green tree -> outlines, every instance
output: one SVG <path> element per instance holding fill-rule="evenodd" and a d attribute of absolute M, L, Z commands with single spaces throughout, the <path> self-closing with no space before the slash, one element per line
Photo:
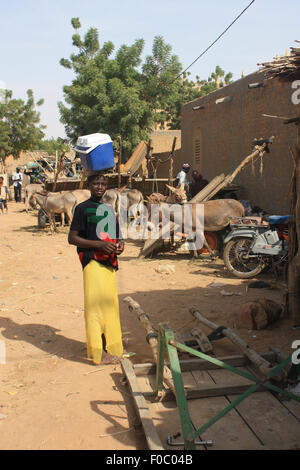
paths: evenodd
<path fill-rule="evenodd" d="M 123 153 L 125 157 L 130 155 L 133 149 L 142 139 L 146 138 L 153 122 L 152 112 L 142 94 L 142 86 L 141 73 L 137 70 L 142 61 L 140 57 L 144 46 L 144 40 L 136 40 L 132 46 L 122 45 L 116 53 L 115 59 L 110 58 L 115 46 L 111 42 L 107 42 L 100 46 L 96 29 L 90 28 L 83 38 L 77 33 L 73 35 L 73 44 L 77 49 L 77 54 L 72 54 L 70 59 L 61 59 L 60 64 L 73 70 L 75 77 L 71 85 L 62 87 L 66 104 L 58 103 L 62 122 L 64 123 L 67 136 L 75 143 L 78 136 L 98 132 L 109 133 L 116 145 L 118 135 L 122 136 Z M 80 25 L 79 19 L 72 18 L 72 27 L 78 31 Z"/>
<path fill-rule="evenodd" d="M 98 32 L 95 28 L 90 28 L 82 38 L 78 31 L 81 27 L 79 18 L 72 18 L 71 23 L 75 31 L 72 38 L 76 53 L 71 54 L 70 58 L 59 60 L 62 66 L 73 71 L 75 77 L 70 85 L 63 87 L 65 103 L 58 103 L 61 121 L 65 126 L 65 131 L 73 144 L 79 136 L 98 132 L 109 133 L 116 145 L 119 134 L 122 138 L 123 152 L 124 158 L 128 157 L 139 142 L 148 138 L 149 134 L 157 125 L 163 128 L 167 125 L 171 129 L 181 129 L 181 108 L 183 104 L 216 89 L 221 77 L 224 83 L 230 82 L 231 74 L 225 75 L 219 66 L 208 80 L 200 80 L 199 76 L 195 81 L 190 81 L 188 72 L 181 77 L 182 66 L 177 56 L 172 53 L 172 47 L 164 42 L 163 36 L 155 36 L 151 53 L 142 64 L 141 56 L 144 46 L 144 39 L 138 39 L 130 46 L 122 45 L 112 58 L 115 46 L 109 41 L 100 46 Z"/>
<path fill-rule="evenodd" d="M 70 151 L 70 147 L 67 143 L 66 140 L 59 137 L 55 140 L 52 136 L 50 139 L 44 139 L 39 142 L 37 148 L 38 150 L 42 150 L 48 153 L 48 155 L 52 155 L 51 156 L 55 155 L 56 151 L 60 153 L 64 151 Z"/>
<path fill-rule="evenodd" d="M 44 100 L 39 100 L 36 104 L 35 102 L 32 89 L 27 91 L 27 100 L 26 102 L 21 99 L 13 99 L 11 90 L 5 90 L 0 105 L 0 154 L 4 162 L 8 155 L 12 155 L 17 159 L 22 151 L 31 150 L 37 148 L 39 142 L 44 136 L 43 130 L 46 126 L 39 125 L 40 119 L 40 114 L 36 110 L 36 106 L 41 106 Z"/>
<path fill-rule="evenodd" d="M 181 82 L 175 79 L 180 73 L 182 66 L 177 56 L 172 54 L 172 47 L 164 42 L 162 36 L 156 36 L 153 42 L 152 55 L 146 57 L 145 63 L 142 67 L 142 80 L 144 91 L 143 93 L 146 101 L 148 102 L 154 112 L 153 118 L 155 123 L 160 125 L 161 128 L 164 128 L 166 122 L 170 121 L 174 114 L 175 109 L 181 93 Z"/>

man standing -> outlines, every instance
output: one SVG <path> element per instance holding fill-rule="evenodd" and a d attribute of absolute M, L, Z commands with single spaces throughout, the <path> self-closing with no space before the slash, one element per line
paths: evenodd
<path fill-rule="evenodd" d="M 187 178 L 187 175 L 190 170 L 191 166 L 187 163 L 185 163 L 182 165 L 182 169 L 177 175 L 178 182 L 177 187 L 180 187 L 183 182 L 184 184 L 184 188 L 187 192 L 189 186 L 189 182 Z"/>
<path fill-rule="evenodd" d="M 13 187 L 14 185 L 14 192 L 15 202 L 21 202 L 21 194 L 23 177 L 22 173 L 21 173 L 19 168 L 16 168 L 16 173 L 14 173 L 12 178 L 14 182 Z"/>
<path fill-rule="evenodd" d="M 113 363 L 119 360 L 123 353 L 122 337 L 119 313 L 119 307 L 116 280 L 116 272 L 118 268 L 117 256 L 124 251 L 124 243 L 120 238 L 119 225 L 112 207 L 102 202 L 102 197 L 106 190 L 108 181 L 104 175 L 95 173 L 88 177 L 88 187 L 91 192 L 91 198 L 76 206 L 68 238 L 69 243 L 76 246 L 83 270 L 85 315 L 87 343 L 87 354 L 94 364 L 107 363 Z"/>
<path fill-rule="evenodd" d="M 208 183 L 208 181 L 202 177 L 202 176 L 197 170 L 193 170 L 192 173 L 192 177 L 193 181 L 191 183 L 189 187 L 189 191 L 191 198 L 192 198 L 202 190 Z"/>

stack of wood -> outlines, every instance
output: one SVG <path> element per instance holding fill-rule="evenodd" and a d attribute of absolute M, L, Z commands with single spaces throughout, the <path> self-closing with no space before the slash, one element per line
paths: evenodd
<path fill-rule="evenodd" d="M 273 78 L 278 77 L 283 79 L 292 80 L 300 77 L 300 47 L 290 47 L 291 53 L 288 55 L 276 57 L 273 61 L 269 62 L 262 63 L 256 65 L 263 67 L 262 70 L 265 72 L 266 78 Z M 295 42 L 300 42 L 299 40 Z"/>

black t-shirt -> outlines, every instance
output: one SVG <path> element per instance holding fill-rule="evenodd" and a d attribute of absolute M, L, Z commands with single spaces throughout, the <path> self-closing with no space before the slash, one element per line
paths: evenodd
<path fill-rule="evenodd" d="M 89 200 L 83 202 L 76 206 L 70 230 L 74 230 L 79 232 L 78 235 L 83 238 L 89 240 L 94 240 L 111 241 L 116 243 L 118 238 L 121 238 L 118 221 L 112 206 L 110 205 L 97 202 L 90 198 Z M 83 268 L 88 264 L 90 260 L 95 260 L 107 266 L 111 266 L 117 271 L 118 267 L 117 255 L 113 254 L 107 254 L 102 251 L 89 248 L 81 248 L 77 247 L 77 251 Z"/>

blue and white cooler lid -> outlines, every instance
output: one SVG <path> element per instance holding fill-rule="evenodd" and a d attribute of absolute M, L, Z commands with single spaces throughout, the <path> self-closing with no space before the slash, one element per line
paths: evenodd
<path fill-rule="evenodd" d="M 112 140 L 108 134 L 96 133 L 88 135 L 78 137 L 77 142 L 77 146 L 76 144 L 75 150 L 79 151 L 79 153 L 81 149 L 85 147 L 86 151 L 90 152 L 100 145 L 109 144 L 107 143 L 112 143 Z"/>

